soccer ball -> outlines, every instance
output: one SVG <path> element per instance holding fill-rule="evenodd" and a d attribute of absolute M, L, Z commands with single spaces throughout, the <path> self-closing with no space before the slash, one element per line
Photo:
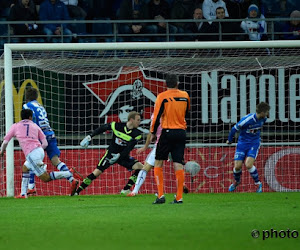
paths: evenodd
<path fill-rule="evenodd" d="M 185 171 L 185 172 L 190 173 L 192 177 L 196 176 L 199 172 L 200 170 L 200 166 L 197 162 L 193 161 L 189 161 L 187 162 L 186 163 L 184 167 Z"/>

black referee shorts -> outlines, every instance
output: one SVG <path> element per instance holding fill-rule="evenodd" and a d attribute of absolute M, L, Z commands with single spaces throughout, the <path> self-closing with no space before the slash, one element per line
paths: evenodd
<path fill-rule="evenodd" d="M 163 129 L 157 145 L 156 151 L 156 155 L 155 159 L 158 160 L 167 160 L 168 158 L 169 153 L 171 153 L 172 158 L 173 162 L 178 162 L 176 163 L 184 164 L 184 153 L 186 141 L 186 131 L 181 129 Z"/>

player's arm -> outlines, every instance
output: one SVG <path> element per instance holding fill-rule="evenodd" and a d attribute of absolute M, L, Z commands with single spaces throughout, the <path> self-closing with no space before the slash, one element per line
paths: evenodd
<path fill-rule="evenodd" d="M 95 130 L 89 135 L 84 138 L 80 143 L 81 146 L 85 148 L 87 148 L 90 143 L 92 139 L 92 137 L 93 137 L 109 130 L 111 130 L 111 123 L 109 123 L 107 124 L 101 125 L 100 127 Z"/>
<path fill-rule="evenodd" d="M 4 138 L 3 143 L 2 141 L 0 152 L 0 156 L 3 156 L 4 152 L 6 149 L 8 144 L 11 139 L 15 134 L 15 124 L 13 124 L 9 131 Z"/>
<path fill-rule="evenodd" d="M 240 130 L 239 125 L 237 124 L 233 126 L 229 134 L 228 139 L 226 142 L 227 144 L 231 144 L 233 140 L 234 136 L 236 133 L 236 132 Z"/>
<path fill-rule="evenodd" d="M 151 133 L 155 135 L 157 131 L 157 129 L 160 124 L 160 119 L 164 111 L 164 103 L 160 95 L 159 94 L 156 100 L 153 114 L 153 118 L 150 130 Z"/>
<path fill-rule="evenodd" d="M 151 134 L 150 132 L 147 136 L 146 141 L 143 147 L 138 149 L 137 148 L 137 152 L 138 154 L 143 152 L 146 151 L 146 150 L 149 146 L 151 142 Z"/>
<path fill-rule="evenodd" d="M 40 128 L 41 127 L 36 126 L 38 127 L 38 136 L 39 140 L 41 143 L 42 148 L 45 149 L 48 145 L 48 140 L 47 142 L 46 137 L 45 135 Z"/>

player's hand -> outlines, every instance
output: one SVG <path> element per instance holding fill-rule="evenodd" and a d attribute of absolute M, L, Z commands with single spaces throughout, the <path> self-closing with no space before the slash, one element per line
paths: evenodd
<path fill-rule="evenodd" d="M 156 135 L 151 133 L 151 135 L 150 142 L 154 143 L 155 142 L 157 137 L 156 136 Z"/>
<path fill-rule="evenodd" d="M 231 143 L 228 139 L 226 142 L 226 144 L 230 145 L 232 142 Z"/>
<path fill-rule="evenodd" d="M 110 154 L 113 156 L 111 157 L 113 158 L 109 159 L 109 162 L 111 165 L 115 163 L 115 161 L 116 163 L 120 156 L 120 153 L 115 154 L 115 153 Z"/>
<path fill-rule="evenodd" d="M 136 151 L 137 154 L 139 154 L 146 151 L 147 148 L 143 147 L 142 148 L 138 148 Z"/>
<path fill-rule="evenodd" d="M 90 143 L 92 139 L 90 135 L 86 136 L 80 143 L 81 147 L 86 148 L 87 148 Z"/>

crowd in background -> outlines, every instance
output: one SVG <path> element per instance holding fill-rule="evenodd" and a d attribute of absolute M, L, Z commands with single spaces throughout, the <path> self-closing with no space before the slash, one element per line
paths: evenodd
<path fill-rule="evenodd" d="M 268 31 L 270 25 L 265 18 L 291 17 L 299 20 L 281 21 L 276 22 L 274 31 L 278 33 L 277 39 L 300 39 L 300 5 L 300 1 L 294 0 L 112 0 L 108 1 L 104 0 L 0 0 L 0 21 L 3 21 L 0 25 L 0 40 L 3 45 L 10 36 L 10 42 L 62 42 L 89 42 L 116 41 L 206 41 L 233 40 L 253 40 L 257 41 L 270 39 Z M 83 23 L 60 23 L 67 20 L 106 20 L 106 23 Z M 22 21 L 25 23 L 7 25 L 5 21 Z M 42 24 L 37 21 L 57 21 L 57 23 Z M 110 20 L 120 20 L 115 28 Z M 226 19 L 244 19 L 237 21 L 226 21 Z M 175 20 L 168 23 L 164 20 Z M 193 20 L 188 22 L 179 20 Z M 117 36 L 112 36 L 115 31 Z M 154 22 L 143 22 L 145 20 Z"/>

